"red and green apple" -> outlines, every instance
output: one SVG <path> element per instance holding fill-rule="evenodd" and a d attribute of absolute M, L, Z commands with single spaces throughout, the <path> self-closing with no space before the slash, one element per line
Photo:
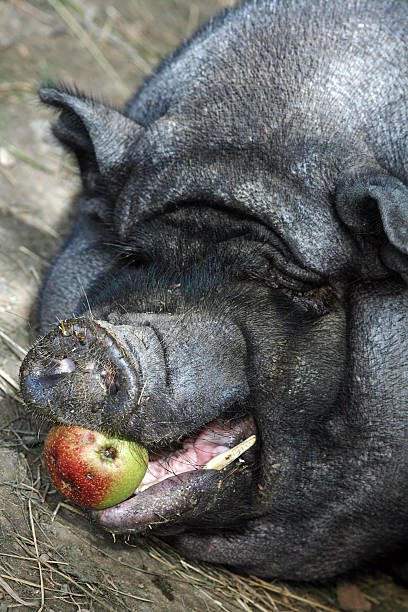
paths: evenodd
<path fill-rule="evenodd" d="M 62 494 L 81 506 L 98 510 L 113 506 L 131 496 L 142 480 L 146 471 L 148 462 L 148 454 L 146 449 L 134 442 L 107 436 L 100 432 L 89 430 L 79 426 L 66 426 L 60 425 L 52 428 L 46 439 L 44 448 L 46 463 L 52 479 L 56 487 Z"/>

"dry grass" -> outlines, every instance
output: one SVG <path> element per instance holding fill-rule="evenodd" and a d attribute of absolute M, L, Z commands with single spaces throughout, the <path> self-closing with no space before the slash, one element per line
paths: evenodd
<path fill-rule="evenodd" d="M 54 521 L 55 516 L 45 502 L 46 493 L 41 490 L 41 478 L 36 481 L 2 484 L 14 488 L 25 508 L 29 527 L 28 533 L 22 533 L 14 530 L 12 520 L 8 534 L 21 550 L 20 554 L 0 551 L 0 585 L 14 602 L 41 610 L 49 606 L 53 608 L 59 603 L 74 604 L 103 610 L 138 609 L 131 606 L 138 601 L 154 603 L 150 598 L 137 596 L 131 589 L 125 591 L 117 587 L 108 574 L 98 584 L 86 583 L 74 577 L 76 568 L 62 558 L 58 551 L 45 536 L 44 524 Z M 157 563 L 157 571 L 147 573 L 157 579 L 184 585 L 187 590 L 192 589 L 208 602 L 209 608 L 230 612 L 237 610 L 265 612 L 269 611 L 282 612 L 309 610 L 339 612 L 337 608 L 323 604 L 317 600 L 300 594 L 293 589 L 253 577 L 241 577 L 227 570 L 206 564 L 187 561 L 173 549 L 154 537 L 150 537 L 144 542 L 148 553 Z M 7 558 L 17 560 L 22 570 L 18 573 L 9 571 L 2 565 Z M 121 559 L 97 548 L 99 553 L 109 557 L 118 565 L 122 564 Z M 82 513 L 68 504 L 58 504 L 58 510 L 61 506 L 72 512 Z M 37 567 L 38 581 L 29 580 L 24 576 L 32 574 Z M 133 566 L 134 573 L 146 573 L 141 567 Z M 70 587 L 66 594 L 61 594 L 61 588 L 64 584 Z M 24 588 L 24 597 L 17 591 L 18 587 Z M 127 540 L 128 546 L 133 546 L 130 536 Z M 101 608 L 94 608 L 96 604 Z"/>

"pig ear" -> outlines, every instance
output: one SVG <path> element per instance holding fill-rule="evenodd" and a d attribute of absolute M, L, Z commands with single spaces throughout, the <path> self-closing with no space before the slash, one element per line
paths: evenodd
<path fill-rule="evenodd" d="M 60 117 L 53 127 L 54 134 L 60 141 L 64 145 L 76 155 L 83 178 L 98 171 L 103 176 L 109 178 L 113 176 L 117 179 L 125 172 L 131 161 L 131 146 L 139 137 L 143 128 L 127 117 L 103 104 L 95 101 L 77 93 L 73 93 L 65 89 L 57 89 L 53 87 L 44 86 L 39 91 L 39 96 L 42 102 L 62 110 Z"/>
<path fill-rule="evenodd" d="M 389 175 L 380 169 L 374 169 L 354 170 L 349 172 L 340 179 L 336 192 L 336 209 L 341 219 L 355 234 L 377 236 L 383 243 L 386 236 L 386 244 L 382 244 L 381 253 L 384 263 L 389 267 L 400 274 L 407 282 L 408 278 L 408 187 L 396 177 Z"/>

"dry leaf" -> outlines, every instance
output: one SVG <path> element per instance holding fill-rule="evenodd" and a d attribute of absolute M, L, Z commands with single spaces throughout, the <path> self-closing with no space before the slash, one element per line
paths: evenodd
<path fill-rule="evenodd" d="M 337 596 L 339 604 L 342 610 L 350 612 L 363 612 L 371 610 L 371 604 L 357 586 L 344 583 L 337 586 Z"/>

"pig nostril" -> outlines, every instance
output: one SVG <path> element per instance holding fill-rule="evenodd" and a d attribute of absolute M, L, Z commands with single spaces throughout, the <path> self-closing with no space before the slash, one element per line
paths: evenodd
<path fill-rule="evenodd" d="M 118 379 L 115 373 L 109 371 L 103 370 L 100 375 L 101 380 L 108 393 L 111 395 L 115 395 L 119 390 L 120 386 L 119 385 Z"/>
<path fill-rule="evenodd" d="M 41 384 L 44 388 L 53 386 L 55 384 L 67 375 L 75 371 L 76 368 L 74 360 L 70 358 L 64 358 L 59 360 L 53 359 L 49 362 L 42 375 L 40 378 Z"/>

